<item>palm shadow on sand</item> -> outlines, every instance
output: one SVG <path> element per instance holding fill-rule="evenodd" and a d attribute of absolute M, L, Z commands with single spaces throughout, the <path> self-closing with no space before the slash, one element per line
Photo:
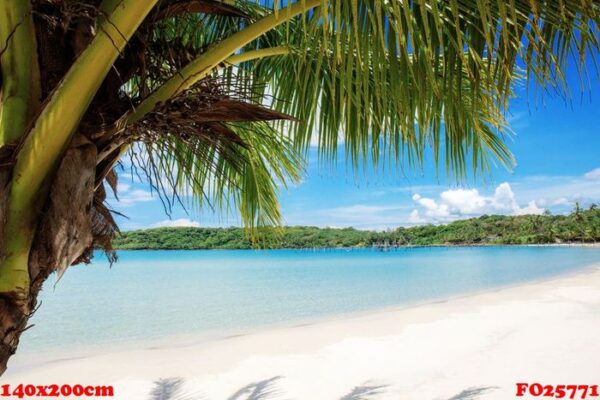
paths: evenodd
<path fill-rule="evenodd" d="M 181 378 L 166 378 L 155 381 L 148 400 L 206 400 L 205 396 L 198 392 L 192 393 L 183 391 L 183 386 L 186 381 Z M 238 390 L 226 400 L 265 400 L 281 393 L 275 386 L 275 383 L 283 377 L 277 376 L 271 378 L 251 383 Z"/>
<path fill-rule="evenodd" d="M 280 376 L 276 376 L 268 379 L 252 383 L 245 386 L 237 391 L 230 397 L 226 400 L 266 400 L 281 394 L 280 390 L 275 387 L 278 380 L 283 378 Z M 388 385 L 381 385 L 377 386 L 364 384 L 360 386 L 356 386 L 353 390 L 339 399 L 340 400 L 365 400 L 376 399 L 372 396 L 378 396 Z"/>
<path fill-rule="evenodd" d="M 489 387 L 476 387 L 468 388 L 464 390 L 458 394 L 448 399 L 449 400 L 475 400 L 480 399 L 482 395 L 490 391 L 497 389 L 499 387 L 491 386 Z"/>
<path fill-rule="evenodd" d="M 380 395 L 387 386 L 388 385 L 371 386 L 365 385 L 354 387 L 352 391 L 340 398 L 340 400 L 365 400 L 374 399 L 373 395 L 374 396 Z"/>
<path fill-rule="evenodd" d="M 276 376 L 269 379 L 264 380 L 252 383 L 245 386 L 237 391 L 231 396 L 226 400 L 265 400 L 270 397 L 279 394 L 279 390 L 275 387 L 275 383 L 283 377 L 279 376 Z"/>
<path fill-rule="evenodd" d="M 183 386 L 186 381 L 181 378 L 167 378 L 156 380 L 148 400 L 206 400 L 207 398 L 200 393 L 183 392 Z M 280 390 L 276 387 L 277 382 L 283 378 L 282 376 L 275 376 L 271 378 L 251 383 L 237 390 L 234 394 L 227 398 L 227 400 L 268 400 L 282 394 Z M 383 393 L 388 385 L 370 385 L 366 383 L 355 387 L 347 394 L 341 397 L 339 400 L 374 400 Z M 476 400 L 475 396 L 493 388 L 470 388 L 447 400 Z"/>
<path fill-rule="evenodd" d="M 206 398 L 199 393 L 185 393 L 182 388 L 185 381 L 180 378 L 167 378 L 154 381 L 154 386 L 150 394 L 149 400 L 202 400 Z"/>

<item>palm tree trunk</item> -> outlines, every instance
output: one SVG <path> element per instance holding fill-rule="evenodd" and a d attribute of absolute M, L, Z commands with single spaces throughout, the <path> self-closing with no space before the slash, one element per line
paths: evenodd
<path fill-rule="evenodd" d="M 25 68 L 27 60 L 38 58 L 30 54 L 35 45 L 32 24 L 21 24 L 23 20 L 31 21 L 30 8 L 16 6 L 22 2 L 0 1 L 0 41 L 12 44 L 2 53 L 3 93 L 0 103 L 0 213 L 0 373 L 5 371 L 9 357 L 15 352 L 20 338 L 36 305 L 37 297 L 43 283 L 53 271 L 60 274 L 73 263 L 87 260 L 91 252 L 93 239 L 92 229 L 97 216 L 93 205 L 97 158 L 97 147 L 81 135 L 75 134 L 88 107 L 117 57 L 157 0 L 104 0 L 100 7 L 103 11 L 98 31 L 87 47 L 83 46 L 79 55 L 59 84 L 46 100 L 41 111 L 23 105 L 27 99 L 37 100 L 37 89 L 30 87 L 30 75 L 37 76 L 37 72 Z M 12 142 L 24 135 L 26 127 L 30 130 L 16 148 Z M 31 41 L 28 47 L 17 42 L 19 38 Z M 6 157 L 7 150 L 17 152 Z M 35 114 L 34 120 L 28 122 L 27 118 Z M 25 69 L 28 74 L 23 78 L 21 71 Z M 20 129 L 16 130 L 14 126 L 17 121 Z M 25 33 L 25 27 L 32 28 Z"/>
<path fill-rule="evenodd" d="M 92 250 L 93 208 L 95 175 L 97 155 L 96 146 L 79 134 L 74 140 L 64 156 L 48 191 L 48 197 L 37 220 L 37 227 L 27 259 L 26 267 L 30 278 L 30 286 L 20 293 L 26 293 L 26 297 L 5 293 L 0 296 L 0 376 L 5 370 L 9 359 L 16 351 L 22 332 L 27 328 L 28 320 L 36 309 L 37 297 L 44 283 L 52 272 L 56 272 L 59 277 L 69 265 L 81 261 L 87 261 L 88 255 Z M 0 185 L 9 178 L 0 176 Z"/>
<path fill-rule="evenodd" d="M 26 329 L 29 318 L 35 308 L 37 300 L 37 292 L 31 289 L 26 303 L 22 303 L 5 296 L 0 297 L 0 376 L 5 372 L 9 358 L 14 354 L 17 348 L 21 334 Z"/>

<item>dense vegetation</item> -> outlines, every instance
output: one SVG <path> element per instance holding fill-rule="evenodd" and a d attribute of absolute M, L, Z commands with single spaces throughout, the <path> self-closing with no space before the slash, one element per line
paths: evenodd
<path fill-rule="evenodd" d="M 600 211 L 596 206 L 583 210 L 578 207 L 570 215 L 535 215 L 513 216 L 488 215 L 437 226 L 429 225 L 398 229 L 381 232 L 359 230 L 352 228 L 339 229 L 308 227 L 287 227 L 276 230 L 263 230 L 258 246 L 268 248 L 317 248 L 393 246 L 464 245 L 495 244 L 534 244 L 588 242 L 600 241 Z M 242 228 L 162 228 L 124 232 L 116 239 L 115 246 L 119 249 L 248 249 L 253 247 L 252 242 L 247 236 Z"/>

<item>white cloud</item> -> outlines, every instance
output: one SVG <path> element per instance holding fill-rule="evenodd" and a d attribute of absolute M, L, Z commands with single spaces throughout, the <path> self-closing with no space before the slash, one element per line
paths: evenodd
<path fill-rule="evenodd" d="M 129 191 L 131 187 L 131 185 L 126 183 L 118 182 L 117 189 L 117 193 L 119 194 L 123 194 Z"/>
<path fill-rule="evenodd" d="M 417 225 L 418 224 L 423 224 L 427 222 L 425 219 L 420 216 L 419 211 L 415 209 L 410 214 L 408 219 L 408 223 Z"/>
<path fill-rule="evenodd" d="M 585 178 L 591 180 L 600 180 L 600 168 L 597 168 L 588 172 L 584 175 Z"/>
<path fill-rule="evenodd" d="M 428 198 L 424 198 L 418 194 L 414 194 L 413 197 L 413 201 L 418 204 L 425 209 L 426 216 L 435 219 L 444 219 L 450 216 L 450 210 L 448 204 L 439 203 L 432 199 Z"/>
<path fill-rule="evenodd" d="M 413 201 L 422 208 L 411 211 L 409 218 L 409 223 L 420 223 L 429 222 L 433 223 L 448 222 L 456 219 L 487 214 L 507 214 L 512 215 L 541 214 L 546 210 L 540 207 L 535 200 L 530 201 L 525 207 L 520 207 L 510 185 L 506 182 L 499 185 L 495 190 L 493 195 L 487 196 L 483 195 L 476 189 L 458 189 L 446 190 L 439 195 L 439 199 L 426 198 L 418 194 L 413 195 Z"/>
<path fill-rule="evenodd" d="M 528 202 L 532 200 L 536 200 L 538 206 L 543 205 L 551 208 L 553 212 L 558 211 L 566 212 L 574 206 L 575 202 L 585 205 L 600 201 L 600 168 L 579 176 L 535 176 L 527 177 L 520 181 L 513 184 L 514 189 L 522 202 Z"/>
<path fill-rule="evenodd" d="M 118 200 L 115 198 L 111 189 L 107 189 L 108 191 L 108 197 L 109 201 L 113 202 L 121 206 L 128 207 L 137 204 L 141 202 L 148 202 L 157 199 L 155 195 L 149 191 L 141 189 L 134 189 L 133 183 L 126 183 L 120 180 L 117 185 L 117 192 Z"/>
<path fill-rule="evenodd" d="M 567 206 L 572 205 L 573 202 L 568 199 L 569 198 L 564 197 L 560 197 L 560 198 L 553 199 L 551 203 L 552 206 Z"/>
<path fill-rule="evenodd" d="M 138 189 L 130 191 L 126 191 L 124 195 L 119 195 L 119 203 L 126 206 L 130 206 L 140 202 L 146 202 L 151 201 L 155 199 L 151 192 L 143 190 Z"/>
<path fill-rule="evenodd" d="M 198 227 L 202 226 L 198 222 L 185 218 L 180 218 L 182 219 L 170 220 L 164 220 L 153 225 L 152 226 L 153 228 L 166 227 Z"/>
<path fill-rule="evenodd" d="M 514 211 L 514 215 L 539 215 L 543 214 L 546 210 L 543 208 L 539 207 L 536 203 L 536 201 L 530 201 L 526 207 L 520 208 Z"/>
<path fill-rule="evenodd" d="M 567 198 L 558 198 L 552 202 L 539 198 L 523 198 L 519 190 L 519 200 L 510 184 L 505 182 L 499 185 L 489 194 L 476 189 L 447 189 L 437 194 L 425 195 L 418 193 L 412 195 L 413 206 L 404 203 L 404 196 L 395 200 L 393 204 L 380 204 L 374 205 L 366 203 L 339 207 L 298 212 L 286 215 L 286 223 L 292 225 L 343 226 L 352 226 L 356 228 L 377 230 L 430 223 L 436 224 L 451 222 L 455 220 L 480 216 L 486 214 L 514 215 L 541 214 L 546 211 L 546 206 L 550 207 L 556 204 L 568 204 L 571 200 Z M 428 186 L 422 186 L 426 192 L 432 192 Z"/>
<path fill-rule="evenodd" d="M 356 204 L 352 205 L 312 210 L 305 210 L 285 214 L 285 223 L 288 225 L 311 225 L 323 227 L 353 227 L 359 229 L 371 229 L 380 230 L 399 226 L 407 224 L 407 214 L 411 207 L 410 205 L 377 205 Z"/>

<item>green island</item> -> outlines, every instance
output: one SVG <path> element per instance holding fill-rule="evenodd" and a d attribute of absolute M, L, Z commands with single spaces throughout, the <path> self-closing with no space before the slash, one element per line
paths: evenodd
<path fill-rule="evenodd" d="M 550 244 L 569 243 L 592 243 L 600 241 L 600 209 L 594 204 L 584 211 L 578 205 L 573 212 L 567 215 L 531 215 L 513 216 L 489 215 L 457 221 L 444 225 L 427 225 L 383 231 L 371 231 L 348 228 L 339 229 L 302 226 L 293 226 L 260 230 L 257 241 L 253 241 L 244 229 L 235 227 L 225 228 L 172 227 L 121 232 L 114 243 L 114 249 L 167 249 L 171 250 L 194 249 L 237 249 L 266 248 L 333 248 L 419 246 L 470 245 Z"/>

